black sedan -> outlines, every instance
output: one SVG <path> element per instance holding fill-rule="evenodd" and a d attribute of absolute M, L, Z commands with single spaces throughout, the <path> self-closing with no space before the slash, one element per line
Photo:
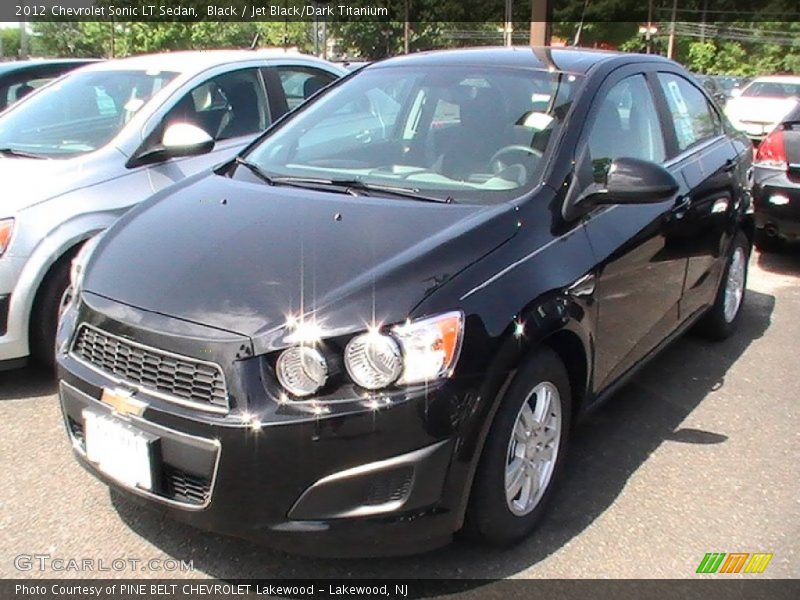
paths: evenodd
<path fill-rule="evenodd" d="M 757 231 L 755 243 L 761 251 L 770 251 L 779 248 L 783 243 L 800 241 L 800 102 L 761 143 L 758 147 L 754 163 L 754 177 L 753 192 Z"/>
<path fill-rule="evenodd" d="M 12 104 L 20 100 L 39 87 L 70 71 L 95 61 L 91 59 L 36 59 L 38 60 L 16 61 L 0 63 L 0 112 Z"/>
<path fill-rule="evenodd" d="M 566 50 L 520 48 L 423 53 L 372 64 L 339 81 L 279 122 L 233 161 L 171 187 L 136 208 L 83 250 L 73 263 L 73 298 L 61 319 L 57 351 L 62 409 L 76 457 L 85 468 L 121 493 L 201 528 L 259 540 L 293 552 L 342 556 L 409 553 L 441 546 L 462 530 L 482 541 L 503 546 L 524 539 L 541 519 L 564 465 L 573 426 L 580 414 L 599 404 L 665 345 L 694 324 L 715 339 L 732 334 L 739 318 L 754 227 L 745 181 L 752 154 L 748 140 L 728 128 L 713 101 L 682 67 L 659 57 Z"/>

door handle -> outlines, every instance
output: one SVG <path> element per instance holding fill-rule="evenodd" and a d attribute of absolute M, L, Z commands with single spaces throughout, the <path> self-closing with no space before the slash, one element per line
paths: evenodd
<path fill-rule="evenodd" d="M 691 200 L 690 196 L 680 196 L 676 201 L 674 206 L 672 207 L 671 212 L 673 214 L 678 218 L 682 218 L 691 206 Z"/>

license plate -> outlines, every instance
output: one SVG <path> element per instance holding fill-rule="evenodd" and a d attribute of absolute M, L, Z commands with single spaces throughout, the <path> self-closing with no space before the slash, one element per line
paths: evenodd
<path fill-rule="evenodd" d="M 152 442 L 156 440 L 156 436 L 145 433 L 114 417 L 101 415 L 89 410 L 83 410 L 86 453 L 88 460 L 94 463 L 99 470 L 121 483 L 128 486 L 151 490 L 153 486 L 151 451 Z"/>

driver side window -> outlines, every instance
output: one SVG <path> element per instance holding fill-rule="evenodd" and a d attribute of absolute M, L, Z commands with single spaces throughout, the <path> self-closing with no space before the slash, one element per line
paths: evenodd
<path fill-rule="evenodd" d="M 612 87 L 600 103 L 588 139 L 589 148 L 595 182 L 603 182 L 612 161 L 619 158 L 634 158 L 659 163 L 663 162 L 666 156 L 664 139 L 656 107 L 644 75 L 634 75 L 624 79 Z"/>
<path fill-rule="evenodd" d="M 245 69 L 223 74 L 213 78 L 192 89 L 170 110 L 163 120 L 165 128 L 174 123 L 180 122 L 195 125 L 203 129 L 215 140 L 223 140 L 256 133 L 263 130 L 270 123 L 265 93 L 256 69 Z"/>

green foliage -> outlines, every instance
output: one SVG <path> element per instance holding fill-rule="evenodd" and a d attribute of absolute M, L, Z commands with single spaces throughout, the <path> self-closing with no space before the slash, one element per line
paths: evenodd
<path fill-rule="evenodd" d="M 298 22 L 255 22 L 249 23 L 200 21 L 196 22 L 85 22 L 75 23 L 53 22 L 37 22 L 33 24 L 32 54 L 48 56 L 97 57 L 122 57 L 137 54 L 180 50 L 222 48 L 248 48 L 258 33 L 260 47 L 285 45 L 296 46 L 303 50 L 313 49 L 309 24 Z"/>
<path fill-rule="evenodd" d="M 0 45 L 2 48 L 2 57 L 16 58 L 18 55 L 20 47 L 20 32 L 17 27 L 0 29 Z"/>

